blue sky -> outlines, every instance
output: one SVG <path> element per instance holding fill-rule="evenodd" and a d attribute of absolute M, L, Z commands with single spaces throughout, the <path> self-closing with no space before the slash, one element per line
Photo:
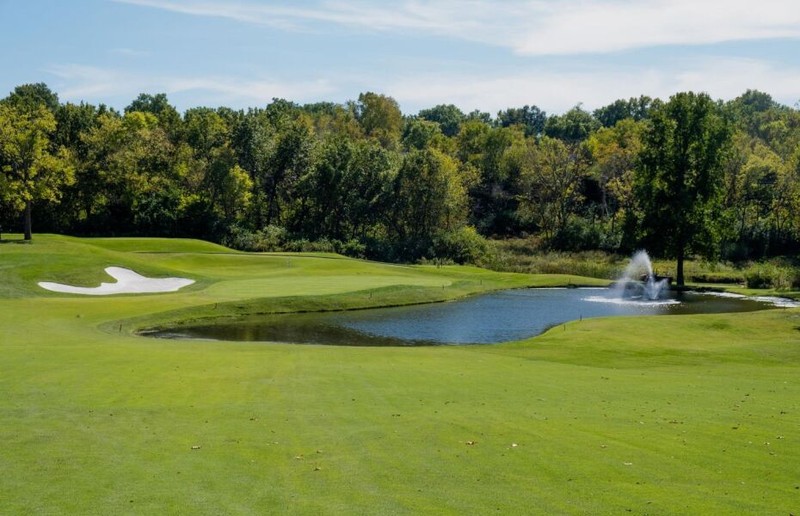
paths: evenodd
<path fill-rule="evenodd" d="M 180 111 L 197 106 L 245 108 L 266 105 L 274 96 L 302 103 L 321 101 L 345 102 L 368 90 L 391 95 L 409 115 L 441 103 L 454 103 L 466 112 L 477 109 L 495 114 L 499 109 L 535 104 L 549 113 L 562 113 L 578 103 L 591 110 L 621 98 L 644 95 L 665 98 L 680 90 L 706 91 L 715 98 L 732 99 L 750 88 L 765 91 L 784 104 L 795 105 L 800 99 L 800 10 L 797 0 L 561 0 L 395 0 L 274 0 L 0 0 L 0 45 L 0 97 L 24 82 L 46 82 L 63 101 L 101 103 L 122 109 L 140 93 L 166 93 Z"/>

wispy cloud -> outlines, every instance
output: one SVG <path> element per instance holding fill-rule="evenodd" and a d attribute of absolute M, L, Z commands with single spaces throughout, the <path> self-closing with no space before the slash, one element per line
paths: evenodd
<path fill-rule="evenodd" d="M 119 69 L 73 64 L 51 66 L 45 70 L 59 79 L 59 96 L 64 100 L 76 101 L 107 102 L 112 98 L 133 100 L 139 93 L 165 93 L 172 95 L 190 94 L 200 103 L 182 107 L 195 107 L 199 105 L 228 105 L 232 107 L 253 107 L 267 104 L 274 98 L 285 98 L 300 102 L 313 101 L 332 93 L 333 89 L 329 81 L 323 79 L 306 81 L 284 81 L 272 79 L 247 79 L 236 77 L 214 76 L 189 76 L 154 74 L 141 74 Z"/>
<path fill-rule="evenodd" d="M 663 45 L 697 45 L 736 41 L 800 37 L 800 11 L 795 0 L 761 0 L 756 7 L 751 0 L 648 0 L 640 1 L 602 0 L 567 0 L 549 8 L 530 31 L 520 31 L 515 38 L 514 49 L 522 54 L 534 55 L 608 52 Z"/>
<path fill-rule="evenodd" d="M 729 100 L 752 88 L 767 92 L 780 102 L 793 106 L 800 98 L 800 69 L 757 60 L 726 58 L 703 58 L 669 67 L 663 64 L 643 69 L 604 67 L 558 71 L 537 70 L 503 74 L 413 73 L 381 77 L 333 76 L 324 79 L 298 80 L 256 79 L 227 76 L 194 76 L 138 74 L 122 70 L 72 64 L 49 67 L 48 71 L 59 79 L 56 89 L 63 100 L 98 102 L 130 102 L 140 93 L 165 92 L 182 109 L 203 105 L 241 108 L 263 106 L 275 98 L 284 98 L 301 103 L 321 101 L 346 101 L 365 91 L 377 91 L 394 97 L 406 113 L 413 114 L 421 109 L 444 103 L 452 103 L 467 111 L 478 109 L 494 114 L 501 109 L 534 104 L 551 113 L 562 113 L 580 102 L 589 110 L 606 105 L 617 99 L 647 95 L 664 99 L 679 91 L 705 91 L 715 98 Z"/>
<path fill-rule="evenodd" d="M 393 78 L 384 85 L 386 93 L 395 97 L 404 109 L 410 111 L 443 103 L 453 103 L 465 110 L 479 109 L 493 114 L 502 109 L 534 104 L 551 113 L 561 113 L 580 103 L 590 110 L 606 105 L 617 99 L 644 95 L 665 99 L 680 91 L 703 91 L 715 98 L 730 100 L 753 88 L 769 93 L 780 102 L 792 105 L 800 99 L 800 67 L 789 68 L 761 61 L 742 59 L 699 59 L 676 68 L 655 67 L 635 70 L 616 67 L 562 71 L 534 71 L 488 77 L 477 75 L 442 74 Z"/>
<path fill-rule="evenodd" d="M 218 17 L 290 30 L 309 29 L 327 25 L 342 26 L 368 31 L 419 32 L 506 47 L 521 55 L 560 55 L 610 52 L 662 45 L 698 45 L 724 42 L 782 38 L 800 38 L 800 13 L 795 0 L 761 0 L 755 8 L 751 0 L 509 0 L 501 3 L 491 0 L 404 0 L 391 3 L 365 0 L 317 0 L 312 7 L 299 7 L 290 3 L 224 2 L 220 0 L 113 0 L 122 3 L 198 16 Z"/>

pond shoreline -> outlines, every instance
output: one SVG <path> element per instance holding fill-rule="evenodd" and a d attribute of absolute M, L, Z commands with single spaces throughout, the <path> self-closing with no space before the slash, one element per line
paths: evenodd
<path fill-rule="evenodd" d="M 606 287 L 573 288 L 567 287 L 536 287 L 506 289 L 434 303 L 375 308 L 369 307 L 348 310 L 240 315 L 146 328 L 136 332 L 140 336 L 165 339 L 296 343 L 373 346 L 463 345 L 474 344 L 491 344 L 535 337 L 551 327 L 586 317 L 601 317 L 625 315 L 654 315 L 737 312 L 767 309 L 775 304 L 773 300 L 687 292 L 677 293 L 681 300 L 638 301 L 608 296 L 613 290 Z M 605 295 L 586 296 L 585 291 L 605 291 Z"/>

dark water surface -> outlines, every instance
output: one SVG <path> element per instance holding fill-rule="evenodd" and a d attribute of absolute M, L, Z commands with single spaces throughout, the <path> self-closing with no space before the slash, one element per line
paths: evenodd
<path fill-rule="evenodd" d="M 360 346 L 404 346 L 497 343 L 518 340 L 534 336 L 555 325 L 582 318 L 625 315 L 668 315 L 756 311 L 773 307 L 772 303 L 745 298 L 724 297 L 693 293 L 683 293 L 680 298 L 651 302 L 628 301 L 612 298 L 609 289 L 518 289 L 491 293 L 451 302 L 401 307 L 339 312 L 254 316 L 220 321 L 216 323 L 147 332 L 141 334 L 161 338 L 239 341 L 259 341 Z"/>

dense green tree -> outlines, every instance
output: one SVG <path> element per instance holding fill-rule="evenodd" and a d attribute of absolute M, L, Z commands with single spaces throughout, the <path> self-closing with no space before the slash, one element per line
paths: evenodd
<path fill-rule="evenodd" d="M 481 111 L 476 109 L 467 114 L 464 121 L 477 121 L 482 122 L 489 125 L 493 124 L 493 120 L 490 113 Z"/>
<path fill-rule="evenodd" d="M 467 190 L 459 173 L 457 161 L 433 148 L 419 151 L 413 151 L 406 155 L 394 181 L 392 215 L 389 221 L 390 230 L 400 252 L 400 256 L 413 257 L 429 256 L 430 248 L 437 233 L 451 231 L 463 226 L 466 222 L 467 198 Z"/>
<path fill-rule="evenodd" d="M 24 84 L 16 87 L 2 102 L 12 106 L 21 111 L 36 111 L 40 106 L 44 106 L 51 113 L 55 114 L 59 107 L 59 100 L 57 94 L 52 91 L 45 83 L 36 83 L 32 84 Z"/>
<path fill-rule="evenodd" d="M 401 137 L 403 126 L 403 116 L 396 101 L 391 97 L 370 92 L 360 94 L 355 109 L 356 118 L 361 125 L 366 136 L 377 140 L 385 149 L 397 149 Z"/>
<path fill-rule="evenodd" d="M 608 105 L 597 109 L 593 113 L 594 117 L 605 127 L 612 127 L 622 120 L 627 119 L 631 119 L 635 121 L 640 121 L 648 117 L 649 112 L 653 105 L 653 99 L 647 96 L 641 96 L 637 98 L 631 98 L 627 100 L 619 99 Z"/>
<path fill-rule="evenodd" d="M 180 129 L 181 121 L 181 117 L 177 110 L 170 104 L 165 93 L 161 93 L 153 95 L 142 93 L 128 106 L 124 109 L 125 113 L 140 112 L 153 114 L 157 119 L 159 124 L 171 138 L 175 138 Z"/>
<path fill-rule="evenodd" d="M 187 111 L 184 116 L 183 131 L 185 142 L 179 148 L 176 162 L 179 185 L 182 189 L 180 211 L 184 221 L 180 226 L 191 234 L 217 234 L 229 226 L 243 222 L 251 206 L 253 182 L 248 173 L 238 165 L 232 141 L 234 117 L 226 116 L 218 110 L 203 108 L 196 108 Z"/>
<path fill-rule="evenodd" d="M 480 234 L 501 236 L 534 233 L 557 248 L 621 250 L 644 244 L 656 254 L 678 256 L 677 241 L 685 241 L 684 254 L 722 252 L 727 258 L 746 259 L 800 252 L 800 110 L 779 104 L 767 94 L 752 89 L 722 106 L 707 101 L 709 117 L 701 116 L 696 95 L 688 94 L 687 108 L 644 96 L 618 100 L 589 114 L 579 106 L 550 118 L 534 106 L 506 109 L 493 116 L 477 110 L 466 114 L 452 104 L 442 104 L 405 119 L 392 97 L 368 92 L 345 104 L 326 102 L 303 105 L 277 98 L 263 108 L 246 110 L 193 108 L 180 115 L 164 94 L 138 96 L 122 114 L 101 105 L 60 103 L 55 93 L 42 83 L 21 85 L 0 103 L 4 108 L 0 223 L 13 225 L 29 199 L 39 229 L 63 232 L 101 234 L 187 235 L 264 248 L 315 245 L 367 256 L 403 260 L 424 256 L 474 260 L 484 249 Z M 38 165 L 27 168 L 38 175 L 26 182 L 12 163 L 21 153 L 13 142 L 22 133 L 32 135 L 27 144 Z M 732 152 L 714 153 L 716 121 L 724 117 L 736 131 Z M 724 166 L 709 165 L 717 154 L 725 154 Z M 712 224 L 722 212 L 725 224 Z M 686 200 L 692 207 L 675 211 Z"/>
<path fill-rule="evenodd" d="M 157 117 L 150 113 L 136 111 L 127 113 L 122 117 L 110 113 L 99 116 L 98 125 L 85 134 L 84 141 L 91 151 L 83 165 L 86 169 L 84 175 L 91 177 L 96 186 L 93 190 L 94 198 L 86 200 L 86 223 L 89 228 L 96 228 L 117 234 L 126 234 L 137 231 L 137 224 L 166 236 L 175 230 L 180 192 L 176 187 L 177 171 L 175 164 L 175 147 L 169 140 Z"/>
<path fill-rule="evenodd" d="M 354 105 L 343 105 L 330 102 L 322 102 L 303 106 L 303 110 L 312 118 L 315 133 L 319 139 L 331 135 L 339 135 L 354 139 L 363 137 L 363 131 L 356 118 Z"/>
<path fill-rule="evenodd" d="M 543 134 L 547 120 L 547 114 L 536 106 L 530 106 L 526 105 L 521 108 L 509 108 L 504 111 L 500 111 L 497 116 L 497 122 L 500 127 L 508 127 L 514 125 L 518 125 L 523 127 L 526 136 L 532 136 L 537 137 Z"/>
<path fill-rule="evenodd" d="M 513 233 L 517 198 L 517 183 L 516 168 L 504 166 L 505 153 L 516 143 L 524 139 L 523 129 L 520 125 L 506 128 L 495 128 L 477 120 L 471 120 L 464 123 L 457 139 L 457 155 L 466 166 L 464 170 L 465 178 L 471 179 L 468 183 L 470 195 L 470 223 L 485 235 L 505 235 Z"/>
<path fill-rule="evenodd" d="M 91 198 L 90 191 L 97 186 L 90 174 L 91 170 L 81 165 L 87 161 L 90 150 L 83 140 L 82 136 L 96 126 L 99 116 L 108 110 L 105 106 L 98 107 L 84 103 L 77 104 L 67 103 L 59 105 L 55 112 L 56 122 L 56 130 L 51 140 L 53 148 L 63 147 L 69 150 L 75 161 L 75 181 L 70 185 L 62 186 L 62 197 L 60 203 L 37 206 L 37 220 L 50 231 L 67 232 L 74 232 L 79 229 L 80 223 L 83 219 L 83 208 L 87 201 L 86 197 Z"/>
<path fill-rule="evenodd" d="M 524 154 L 520 159 L 522 163 L 520 205 L 519 209 L 521 218 L 530 222 L 542 233 L 546 240 L 552 240 L 566 225 L 573 210 L 581 198 L 580 185 L 587 172 L 588 166 L 588 157 L 583 147 L 575 144 L 567 144 L 557 139 L 544 136 L 537 142 L 530 141 L 526 146 Z"/>
<path fill-rule="evenodd" d="M 688 253 L 697 252 L 709 255 L 715 251 L 716 229 L 721 209 L 721 196 L 722 176 L 731 136 L 729 125 L 722 115 L 720 107 L 712 101 L 708 95 L 689 92 L 673 95 L 668 102 L 651 113 L 649 125 L 644 133 L 640 163 L 635 176 L 635 192 L 641 208 L 641 223 L 642 237 L 649 247 L 677 258 L 677 284 L 682 287 L 684 283 L 684 261 Z"/>
<path fill-rule="evenodd" d="M 579 105 L 571 109 L 563 115 L 557 115 L 549 117 L 545 125 L 544 132 L 547 136 L 571 143 L 575 143 L 583 141 L 588 138 L 591 133 L 599 128 L 600 124 L 594 116 L 586 111 Z"/>
<path fill-rule="evenodd" d="M 299 202 L 294 215 L 293 229 L 314 240 L 325 238 L 343 242 L 364 240 L 386 214 L 387 189 L 392 168 L 392 160 L 389 152 L 373 142 L 355 141 L 339 136 L 326 139 L 321 145 L 311 170 L 302 179 L 298 186 Z"/>
<path fill-rule="evenodd" d="M 633 207 L 633 178 L 641 146 L 641 137 L 644 126 L 642 122 L 636 122 L 631 118 L 626 118 L 619 121 L 612 127 L 604 127 L 593 133 L 587 141 L 587 149 L 591 155 L 592 163 L 590 173 L 598 184 L 601 192 L 600 211 L 603 217 L 614 222 L 618 215 L 629 213 Z"/>
<path fill-rule="evenodd" d="M 441 130 L 441 126 L 437 123 L 425 120 L 415 119 L 411 119 L 406 125 L 403 137 L 403 146 L 407 149 L 414 149 L 421 150 L 431 145 L 435 144 L 437 140 L 441 140 L 443 134 Z"/>
<path fill-rule="evenodd" d="M 275 135 L 274 142 L 267 156 L 264 174 L 255 181 L 255 187 L 262 189 L 264 202 L 262 214 L 264 226 L 283 224 L 286 209 L 290 208 L 295 194 L 294 188 L 299 180 L 309 169 L 312 163 L 312 152 L 313 144 L 311 123 L 307 116 L 303 115 L 290 123 Z"/>
<path fill-rule="evenodd" d="M 418 114 L 418 118 L 439 124 L 441 131 L 445 136 L 452 137 L 458 134 L 462 122 L 466 119 L 466 115 L 457 107 L 451 104 L 446 105 L 442 104 L 432 108 L 421 110 Z"/>
<path fill-rule="evenodd" d="M 764 122 L 765 114 L 771 112 L 779 112 L 784 110 L 784 107 L 775 102 L 769 94 L 755 90 L 748 89 L 745 93 L 729 102 L 725 106 L 732 119 L 735 124 L 752 136 L 758 135 L 760 126 Z"/>
<path fill-rule="evenodd" d="M 18 212 L 23 212 L 23 227 L 25 240 L 32 240 L 32 208 L 34 202 L 59 202 L 62 188 L 72 183 L 74 176 L 72 159 L 68 150 L 63 147 L 53 150 L 50 139 L 56 128 L 56 122 L 53 114 L 43 103 L 37 106 L 29 105 L 18 107 L 13 103 L 0 103 L 0 199 Z"/>

